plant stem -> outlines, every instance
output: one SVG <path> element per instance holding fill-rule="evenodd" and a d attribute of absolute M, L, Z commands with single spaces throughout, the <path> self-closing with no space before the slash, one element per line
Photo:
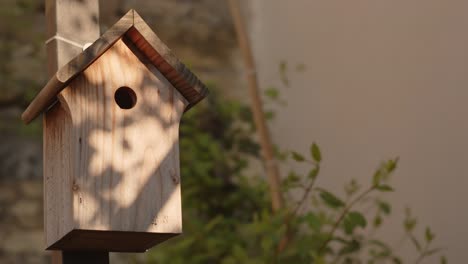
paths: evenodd
<path fill-rule="evenodd" d="M 426 256 L 429 245 L 428 243 L 427 243 L 423 250 L 421 252 L 417 259 L 415 260 L 415 264 L 419 264 L 424 258 Z"/>
<path fill-rule="evenodd" d="M 266 122 L 265 114 L 263 109 L 263 105 L 261 100 L 253 56 L 251 46 L 250 48 L 248 37 L 243 21 L 238 0 L 228 0 L 232 17 L 237 35 L 239 46 L 242 53 L 246 71 L 252 110 L 254 121 L 260 141 L 260 143 L 262 150 L 262 155 L 270 189 L 270 194 L 272 201 L 272 208 L 274 212 L 276 212 L 283 208 L 284 204 L 280 188 L 280 178 L 278 166 L 276 161 L 272 142 Z"/>
<path fill-rule="evenodd" d="M 309 195 L 311 190 L 312 190 L 315 183 L 316 177 L 315 177 L 305 189 L 304 193 L 302 197 L 297 204 L 293 211 L 291 215 L 293 216 L 297 215 L 297 213 L 302 206 Z"/>
<path fill-rule="evenodd" d="M 278 252 L 280 253 L 286 248 L 288 243 L 292 237 L 294 237 L 295 233 L 291 230 L 290 226 L 290 222 L 294 216 L 296 216 L 300 208 L 304 203 L 312 190 L 315 183 L 315 181 L 317 177 L 315 177 L 309 184 L 305 189 L 302 197 L 297 204 L 293 211 L 289 214 L 288 215 L 284 222 L 284 225 L 288 226 L 286 236 L 281 239 L 279 244 L 278 247 Z"/>
<path fill-rule="evenodd" d="M 334 224 L 327 237 L 327 238 L 320 247 L 318 252 L 321 253 L 332 239 L 334 234 L 346 215 L 352 208 L 356 203 L 360 201 L 364 198 L 377 187 L 373 185 L 349 203 L 344 209 Z"/>

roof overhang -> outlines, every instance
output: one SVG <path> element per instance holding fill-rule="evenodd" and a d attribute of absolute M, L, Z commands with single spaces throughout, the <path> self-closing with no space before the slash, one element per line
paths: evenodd
<path fill-rule="evenodd" d="M 40 91 L 22 114 L 22 120 L 27 124 L 44 112 L 57 101 L 57 95 L 79 74 L 85 70 L 117 41 L 125 36 L 131 41 L 184 97 L 189 103 L 185 110 L 187 110 L 206 96 L 208 92 L 206 87 L 172 52 L 158 37 L 136 11 L 131 10 L 90 46 L 64 66 L 56 73 Z"/>

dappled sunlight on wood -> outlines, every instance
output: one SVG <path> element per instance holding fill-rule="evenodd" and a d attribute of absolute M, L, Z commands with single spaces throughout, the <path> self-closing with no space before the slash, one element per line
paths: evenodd
<path fill-rule="evenodd" d="M 76 77 L 60 95 L 60 105 L 57 105 L 67 117 L 66 122 L 72 126 L 70 136 L 73 169 L 72 176 L 72 220 L 75 229 L 88 230 L 143 232 L 173 234 L 180 233 L 182 227 L 178 136 L 180 119 L 188 102 L 150 62 L 130 43 L 119 40 L 81 74 Z M 63 226 L 57 237 L 66 233 L 69 226 Z M 122 91 L 117 97 L 117 90 Z M 65 188 L 68 183 L 62 183 Z"/>
<path fill-rule="evenodd" d="M 141 131 L 150 131 L 156 135 L 164 133 L 161 125 L 153 119 L 147 118 L 134 123 L 128 127 L 117 127 L 113 130 L 109 132 L 104 130 L 96 130 L 90 131 L 89 140 L 90 147 L 95 151 L 90 160 L 88 171 L 89 177 L 100 177 L 109 167 L 114 171 L 128 176 L 123 178 L 117 185 L 113 186 L 116 190 L 127 189 L 125 195 L 120 197 L 120 205 L 125 207 L 133 203 L 138 193 L 139 185 L 146 182 L 149 178 L 157 169 L 163 158 L 172 150 L 172 146 L 177 139 L 176 137 L 170 138 L 147 138 Z M 103 195 L 108 195 L 109 192 L 115 192 L 114 189 L 104 190 Z M 122 194 L 116 193 L 117 197 Z M 174 126 L 178 129 L 178 124 Z"/>
<path fill-rule="evenodd" d="M 187 102 L 156 69 L 149 70 L 138 58 L 138 51 L 133 50 L 120 40 L 85 71 L 69 89 L 70 93 L 64 96 L 67 100 L 73 113 L 73 123 L 79 132 L 76 139 L 86 146 L 79 154 L 78 160 L 88 165 L 78 173 L 77 184 L 78 188 L 77 211 L 74 217 L 81 227 L 106 230 L 135 231 L 150 231 L 167 230 L 161 226 L 169 224 L 180 227 L 180 208 L 175 212 L 168 209 L 162 210 L 168 203 L 173 205 L 180 204 L 178 145 L 178 131 L 180 119 Z M 136 95 L 136 105 L 130 109 L 121 109 L 114 100 L 114 92 L 122 86 L 130 87 Z M 134 221 L 135 217 L 146 218 L 142 221 Z M 108 210 L 110 214 L 102 214 L 101 210 Z"/>

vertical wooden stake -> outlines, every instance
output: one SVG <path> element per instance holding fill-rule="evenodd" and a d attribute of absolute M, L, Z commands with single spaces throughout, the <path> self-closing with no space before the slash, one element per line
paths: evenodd
<path fill-rule="evenodd" d="M 100 36 L 99 21 L 99 1 L 95 0 L 45 0 L 46 12 L 47 34 L 46 46 L 47 52 L 47 65 L 48 75 L 51 76 L 60 68 L 68 62 L 74 57 L 83 51 L 83 46 L 87 43 L 92 43 Z M 109 263 L 109 256 L 108 252 L 60 252 L 56 251 L 52 253 L 52 264 L 90 263 Z"/>
<path fill-rule="evenodd" d="M 83 46 L 87 43 L 91 43 L 100 37 L 99 20 L 99 1 L 95 0 L 46 0 L 47 41 L 46 42 L 48 67 L 49 76 L 55 74 L 57 70 L 67 63 L 74 57 L 83 51 Z"/>
<path fill-rule="evenodd" d="M 260 95 L 255 67 L 254 60 L 251 48 L 249 44 L 248 36 L 244 26 L 240 10 L 239 0 L 229 0 L 230 8 L 241 52 L 243 56 L 246 71 L 248 75 L 247 81 L 248 81 L 249 92 L 254 121 L 260 141 L 265 168 L 269 183 L 273 211 L 277 211 L 283 208 L 283 198 L 280 189 L 280 178 L 278 166 L 276 161 L 271 137 L 268 129 Z"/>

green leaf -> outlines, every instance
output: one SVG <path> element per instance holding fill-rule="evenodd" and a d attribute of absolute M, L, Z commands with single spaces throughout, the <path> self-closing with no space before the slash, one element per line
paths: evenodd
<path fill-rule="evenodd" d="M 376 185 L 375 188 L 380 191 L 385 192 L 393 192 L 394 190 L 391 186 L 387 185 Z"/>
<path fill-rule="evenodd" d="M 417 219 L 413 217 L 412 218 L 411 209 L 408 207 L 406 207 L 405 210 L 405 214 L 404 225 L 405 231 L 409 233 L 416 227 L 417 223 Z"/>
<path fill-rule="evenodd" d="M 367 224 L 367 222 L 365 218 L 361 213 L 356 211 L 351 211 L 353 212 L 348 213 L 348 217 L 359 226 L 363 228 L 365 228 Z"/>
<path fill-rule="evenodd" d="M 400 258 L 395 256 L 392 257 L 392 262 L 395 264 L 402 264 L 402 262 Z"/>
<path fill-rule="evenodd" d="M 311 212 L 308 212 L 304 217 L 307 222 L 307 223 L 313 230 L 318 231 L 319 231 L 322 225 L 322 221 L 321 220 L 315 213 Z"/>
<path fill-rule="evenodd" d="M 264 113 L 265 117 L 267 120 L 271 120 L 275 118 L 275 112 L 273 111 L 265 111 Z"/>
<path fill-rule="evenodd" d="M 292 182 L 296 182 L 300 181 L 300 177 L 296 172 L 292 171 L 291 171 L 288 175 L 286 179 L 288 181 Z"/>
<path fill-rule="evenodd" d="M 409 220 L 405 220 L 404 227 L 405 225 L 405 230 L 408 232 L 412 231 L 416 225 L 417 224 L 416 219 L 407 219 Z"/>
<path fill-rule="evenodd" d="M 324 256 L 318 255 L 318 254 L 314 252 L 312 255 L 313 259 L 313 262 L 311 263 L 318 264 L 325 264 L 327 263 Z"/>
<path fill-rule="evenodd" d="M 285 61 L 281 61 L 279 65 L 279 71 L 280 73 L 285 74 L 285 73 L 287 69 L 287 62 Z"/>
<path fill-rule="evenodd" d="M 399 158 L 397 156 L 397 158 L 393 160 L 389 160 L 387 163 L 387 164 L 386 168 L 389 173 L 394 171 L 396 169 L 398 162 Z"/>
<path fill-rule="evenodd" d="M 303 162 L 305 160 L 304 156 L 294 151 L 292 151 L 291 154 L 292 154 L 292 158 L 296 161 L 299 162 Z"/>
<path fill-rule="evenodd" d="M 274 145 L 274 150 L 276 158 L 280 161 L 285 161 L 287 158 L 289 153 L 287 151 L 283 151 L 276 145 Z"/>
<path fill-rule="evenodd" d="M 312 158 L 317 162 L 320 162 L 322 159 L 321 153 L 320 149 L 316 143 L 313 143 L 311 146 L 311 150 L 310 148 Z"/>
<path fill-rule="evenodd" d="M 222 216 L 218 216 L 214 218 L 209 222 L 208 222 L 206 226 L 205 225 L 205 230 L 208 231 L 212 230 L 215 226 L 219 224 L 223 221 L 223 217 Z"/>
<path fill-rule="evenodd" d="M 297 174 L 293 171 L 291 171 L 286 178 L 283 179 L 282 184 L 282 188 L 287 191 L 293 188 L 296 188 L 302 185 L 300 183 L 302 176 Z"/>
<path fill-rule="evenodd" d="M 339 250 L 339 255 L 343 255 L 350 254 L 356 252 L 360 250 L 361 246 L 360 242 L 354 239 L 352 240 L 347 242 L 345 246 Z"/>
<path fill-rule="evenodd" d="M 374 219 L 373 224 L 375 228 L 376 226 L 376 228 L 380 226 L 382 223 L 382 217 L 379 215 L 377 215 Z"/>
<path fill-rule="evenodd" d="M 382 174 L 380 169 L 379 169 L 374 173 L 373 178 L 373 185 L 375 186 L 379 185 L 382 177 Z"/>
<path fill-rule="evenodd" d="M 440 260 L 440 264 L 447 264 L 447 260 L 445 256 L 441 256 Z"/>
<path fill-rule="evenodd" d="M 315 180 L 316 176 L 317 177 L 320 170 L 320 168 L 321 167 L 317 166 L 311 170 L 308 174 L 308 178 L 312 180 Z"/>
<path fill-rule="evenodd" d="M 285 61 L 281 61 L 279 65 L 279 70 L 280 78 L 284 86 L 289 87 L 289 80 L 287 74 L 287 67 L 288 69 L 287 62 Z"/>
<path fill-rule="evenodd" d="M 345 193 L 349 196 L 350 196 L 356 193 L 360 188 L 360 186 L 355 179 L 352 179 L 349 183 L 344 186 Z"/>
<path fill-rule="evenodd" d="M 279 97 L 279 90 L 274 87 L 271 87 L 267 88 L 264 92 L 265 96 L 266 96 L 271 99 L 274 100 L 278 99 Z"/>
<path fill-rule="evenodd" d="M 346 234 L 350 235 L 353 233 L 355 226 L 356 225 L 353 225 L 346 217 L 343 222 L 343 227 Z"/>
<path fill-rule="evenodd" d="M 356 227 L 360 227 L 365 228 L 367 224 L 367 222 L 365 218 L 361 213 L 356 211 L 353 211 L 348 213 L 343 222 L 345 231 L 348 234 L 352 234 L 354 230 Z"/>
<path fill-rule="evenodd" d="M 434 239 L 434 235 L 429 227 L 426 227 L 425 232 L 425 238 L 427 243 L 429 243 Z"/>
<path fill-rule="evenodd" d="M 379 210 L 383 212 L 384 214 L 389 215 L 391 212 L 391 205 L 389 203 L 382 201 L 378 201 L 378 206 Z"/>
<path fill-rule="evenodd" d="M 342 207 L 346 204 L 343 201 L 336 196 L 329 192 L 324 190 L 321 190 L 320 195 L 321 198 L 325 203 L 328 206 L 335 209 L 338 208 Z"/>
<path fill-rule="evenodd" d="M 260 245 L 263 251 L 266 252 L 271 251 L 273 249 L 274 245 L 274 241 L 272 237 L 270 236 L 263 236 L 260 242 Z"/>
<path fill-rule="evenodd" d="M 246 253 L 245 248 L 244 248 L 239 245 L 233 245 L 232 252 L 233 255 L 239 259 L 247 259 L 248 257 Z"/>

